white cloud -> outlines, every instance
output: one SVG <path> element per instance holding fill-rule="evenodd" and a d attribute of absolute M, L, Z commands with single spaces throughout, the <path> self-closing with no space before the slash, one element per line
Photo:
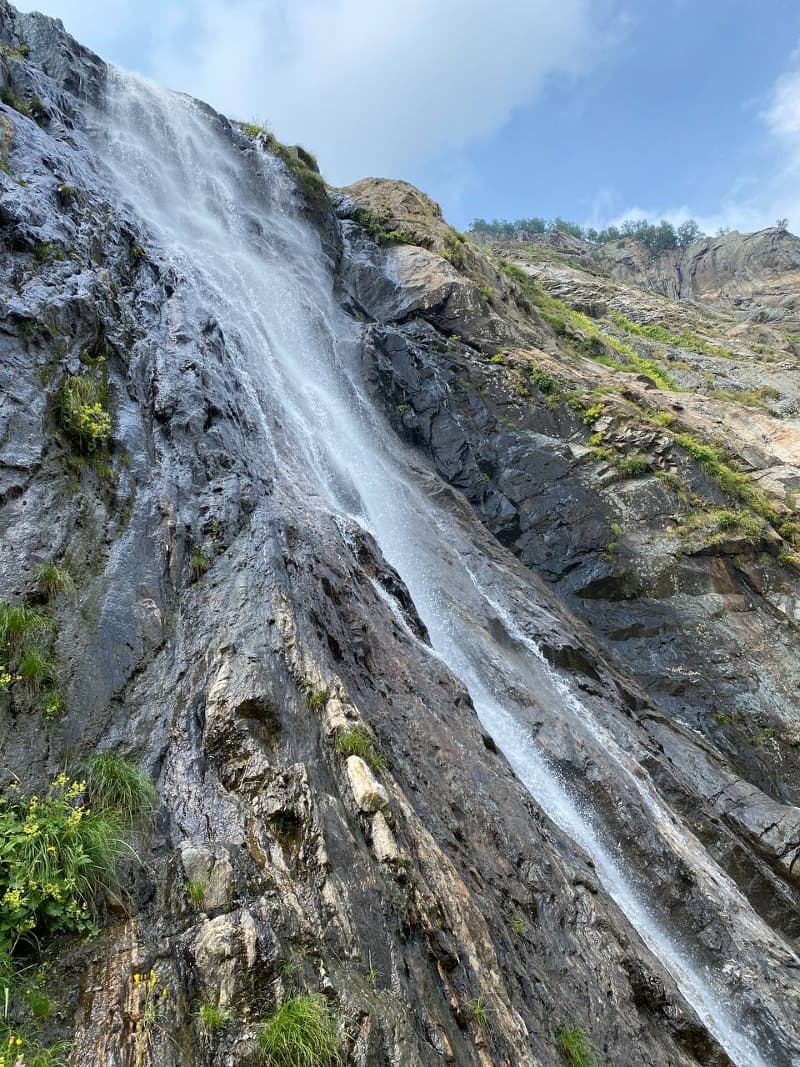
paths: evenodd
<path fill-rule="evenodd" d="M 304 143 L 318 154 L 328 179 L 342 183 L 371 173 L 397 176 L 417 162 L 492 134 L 508 120 L 513 110 L 534 100 L 552 75 L 580 76 L 600 54 L 613 29 L 614 0 L 392 0 L 163 0 L 154 7 L 152 1 L 42 0 L 38 5 L 61 17 L 71 32 L 109 58 L 124 57 L 132 39 L 146 39 L 150 50 L 143 71 L 161 82 L 201 97 L 229 115 L 268 120 L 282 139 Z"/>

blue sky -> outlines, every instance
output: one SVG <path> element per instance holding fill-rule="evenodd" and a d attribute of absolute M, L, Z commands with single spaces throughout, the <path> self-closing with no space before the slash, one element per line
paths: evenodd
<path fill-rule="evenodd" d="M 41 0 L 17 5 L 61 17 L 69 30 L 107 59 L 194 94 L 233 116 L 268 121 L 281 139 L 314 149 L 328 180 L 340 185 L 369 174 L 406 178 L 440 201 L 450 222 L 465 228 L 474 217 L 561 216 L 598 227 L 631 215 L 680 220 L 693 215 L 709 233 L 721 226 L 752 230 L 787 216 L 794 231 L 800 229 L 800 9 L 797 0 L 135 0 Z"/>

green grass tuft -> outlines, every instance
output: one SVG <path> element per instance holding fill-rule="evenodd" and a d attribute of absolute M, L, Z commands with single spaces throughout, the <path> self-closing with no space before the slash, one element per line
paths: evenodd
<path fill-rule="evenodd" d="M 151 777 L 136 764 L 123 757 L 110 752 L 104 752 L 93 757 L 89 763 L 86 774 L 86 790 L 93 808 L 100 811 L 117 811 L 127 825 L 131 826 L 153 813 L 157 798 L 157 789 Z"/>
<path fill-rule="evenodd" d="M 23 637 L 33 631 L 46 629 L 51 625 L 50 620 L 44 615 L 22 604 L 16 605 L 1 603 L 0 608 L 0 648 L 7 650 L 17 647 Z"/>
<path fill-rule="evenodd" d="M 374 739 L 367 728 L 359 725 L 337 732 L 334 744 L 335 750 L 343 759 L 353 754 L 359 756 L 376 772 L 384 768 L 386 764 L 385 758 L 376 747 Z"/>
<path fill-rule="evenodd" d="M 221 1030 L 229 1020 L 228 1012 L 216 1005 L 209 1003 L 202 1003 L 198 1010 L 198 1015 L 202 1028 L 207 1032 L 212 1033 Z"/>
<path fill-rule="evenodd" d="M 20 681 L 32 691 L 37 692 L 55 680 L 56 672 L 55 664 L 43 649 L 35 645 L 25 645 L 21 650 L 17 662 L 17 675 Z"/>
<path fill-rule="evenodd" d="M 332 1067 L 340 1061 L 336 1016 L 329 1007 L 324 997 L 319 994 L 301 994 L 285 1000 L 272 1016 L 263 1023 L 259 1035 L 259 1041 L 264 1063 L 269 1067 Z"/>
<path fill-rule="evenodd" d="M 208 887 L 208 881 L 205 879 L 192 879 L 187 882 L 186 891 L 190 902 L 194 910 L 198 912 L 203 908 Z"/>
<path fill-rule="evenodd" d="M 71 591 L 74 587 L 74 583 L 68 571 L 51 562 L 39 567 L 36 573 L 36 581 L 45 597 L 49 600 L 55 599 L 59 594 Z"/>
<path fill-rule="evenodd" d="M 595 1067 L 596 1062 L 594 1050 L 589 1036 L 585 1030 L 579 1027 L 564 1027 L 557 1032 L 557 1047 L 570 1067 Z"/>

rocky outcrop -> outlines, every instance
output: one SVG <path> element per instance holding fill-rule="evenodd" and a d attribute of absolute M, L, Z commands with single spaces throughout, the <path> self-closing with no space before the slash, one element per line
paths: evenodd
<path fill-rule="evenodd" d="M 610 243 L 592 254 L 592 258 L 623 280 L 644 285 L 675 300 L 699 300 L 732 312 L 746 321 L 756 323 L 778 323 L 795 332 L 800 326 L 800 299 L 797 294 L 800 277 L 800 239 L 784 229 L 770 228 L 753 234 L 730 233 L 697 241 L 685 248 L 669 250 L 654 256 L 635 241 Z"/>

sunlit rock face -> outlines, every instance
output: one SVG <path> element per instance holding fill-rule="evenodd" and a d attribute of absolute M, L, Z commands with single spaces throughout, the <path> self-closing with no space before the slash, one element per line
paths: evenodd
<path fill-rule="evenodd" d="M 779 258 L 720 251 L 687 304 L 622 280 L 571 245 L 478 247 L 450 229 L 434 202 L 404 183 L 369 181 L 321 195 L 306 156 L 283 152 L 267 134 L 239 128 L 203 105 L 119 75 L 68 37 L 57 22 L 0 5 L 0 310 L 0 602 L 45 612 L 55 707 L 15 676 L 0 691 L 3 785 L 38 794 L 66 767 L 79 770 L 96 749 L 118 751 L 151 773 L 158 787 L 157 813 L 136 831 L 115 887 L 97 896 L 98 935 L 43 938 L 16 948 L 19 965 L 46 963 L 51 1015 L 33 1020 L 26 998 L 13 997 L 5 1022 L 46 1046 L 68 1039 L 73 1065 L 269 1063 L 261 1039 L 282 1008 L 309 1004 L 333 1025 L 340 1061 L 361 1065 L 549 1065 L 577 1051 L 607 1063 L 779 1065 L 797 1062 L 800 986 L 797 958 L 798 751 L 795 522 L 797 357 L 788 315 L 753 315 L 793 272 L 789 237 L 754 235 Z M 51 592 L 42 585 L 43 564 L 68 573 L 71 583 Z M 72 403 L 78 383 L 92 393 L 92 409 Z"/>

